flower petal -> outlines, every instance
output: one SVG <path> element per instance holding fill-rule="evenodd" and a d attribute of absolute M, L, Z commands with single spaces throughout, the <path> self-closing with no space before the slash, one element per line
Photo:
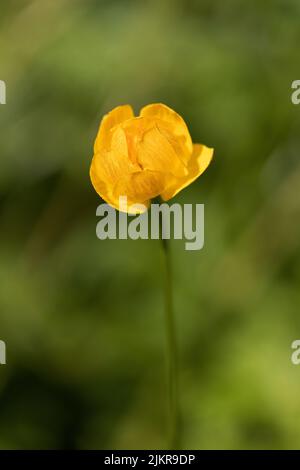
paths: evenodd
<path fill-rule="evenodd" d="M 116 182 L 114 178 L 115 175 L 111 167 L 100 166 L 100 172 L 99 169 L 99 159 L 95 158 L 100 154 L 96 154 L 93 158 L 90 170 L 90 177 L 94 188 L 101 198 L 113 207 L 121 211 L 135 214 L 145 212 L 137 207 L 134 211 L 129 211 L 128 208 L 134 204 L 138 203 L 143 204 L 147 209 L 150 204 L 150 200 L 144 200 L 144 201 L 133 199 L 128 194 L 128 189 L 124 188 L 124 181 L 130 181 L 128 173 L 123 180 L 119 178 Z M 125 208 L 122 204 L 123 200 L 118 198 L 121 196 L 127 196 L 127 204 Z M 123 182 L 123 186 L 118 187 L 119 182 Z M 111 157 L 111 151 L 106 153 Z M 113 184 L 111 182 L 113 178 Z"/>
<path fill-rule="evenodd" d="M 147 210 L 150 206 L 151 201 L 150 200 L 142 201 L 143 202 L 139 201 L 132 200 L 127 197 L 125 201 L 123 196 L 123 198 L 115 197 L 110 201 L 106 201 L 113 207 L 118 210 L 122 212 L 125 212 L 133 215 L 136 214 L 141 214 L 147 211 Z"/>
<path fill-rule="evenodd" d="M 209 165 L 212 159 L 213 155 L 214 149 L 206 147 L 205 145 L 199 144 L 194 144 L 193 149 L 193 153 L 189 163 L 188 170 L 188 174 L 186 177 L 179 179 L 174 178 L 170 185 L 164 190 L 161 194 L 162 199 L 166 201 L 173 197 L 179 192 L 190 184 L 202 174 L 206 169 Z"/>
<path fill-rule="evenodd" d="M 139 166 L 132 163 L 125 155 L 112 150 L 108 151 L 106 150 L 102 150 L 93 156 L 90 171 L 90 175 L 92 183 L 96 191 L 104 200 L 113 199 L 113 192 L 116 185 L 120 179 L 124 178 L 132 172 L 139 171 Z"/>
<path fill-rule="evenodd" d="M 105 182 L 108 187 L 113 191 L 114 187 L 119 180 L 120 179 L 133 172 L 140 171 L 140 166 L 132 162 L 128 157 L 128 149 L 126 136 L 124 130 L 119 126 L 112 129 L 111 135 L 110 150 L 102 149 L 98 150 L 94 155 L 92 162 L 92 172 L 97 175 L 98 180 Z"/>
<path fill-rule="evenodd" d="M 152 127 L 144 133 L 142 139 L 136 143 L 137 158 L 138 162 L 144 170 L 158 171 L 164 173 L 170 173 L 179 178 L 188 174 L 187 168 L 178 157 L 174 149 L 157 127 L 155 122 Z"/>
<path fill-rule="evenodd" d="M 134 117 L 134 114 L 131 105 L 123 105 L 115 108 L 103 117 L 98 132 L 95 142 L 94 147 L 94 153 L 96 153 L 103 149 L 109 150 L 112 136 L 111 130 L 117 125 L 120 124 L 126 120 Z"/>
<path fill-rule="evenodd" d="M 144 170 L 144 171 L 133 173 L 124 178 L 120 179 L 119 183 L 115 186 L 114 195 L 115 197 L 119 197 L 120 195 L 125 196 L 131 201 L 133 201 L 136 203 L 142 203 L 159 195 L 164 189 L 166 187 L 167 175 L 163 174 L 164 173 L 148 170 Z"/>
<path fill-rule="evenodd" d="M 108 186 L 105 181 L 99 177 L 96 167 L 96 162 L 95 157 L 94 155 L 90 169 L 90 178 L 93 186 L 95 190 L 99 195 L 101 198 L 114 207 L 115 207 L 113 201 L 111 187 Z"/>
<path fill-rule="evenodd" d="M 165 135 L 181 157 L 188 159 L 191 155 L 193 151 L 193 146 L 191 137 L 186 124 L 182 117 L 166 105 L 159 103 L 148 105 L 141 109 L 140 116 L 156 118 L 158 127 Z"/>

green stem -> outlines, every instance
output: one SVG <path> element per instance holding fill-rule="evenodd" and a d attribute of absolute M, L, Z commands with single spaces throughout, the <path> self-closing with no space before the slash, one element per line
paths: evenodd
<path fill-rule="evenodd" d="M 169 441 L 170 449 L 174 450 L 179 448 L 179 417 L 178 394 L 178 370 L 177 347 L 172 292 L 172 278 L 171 255 L 170 251 L 169 240 L 163 238 L 163 225 L 161 219 L 161 239 L 164 256 L 165 274 L 164 292 L 165 298 L 165 319 L 166 323 L 167 355 L 168 381 L 169 418 Z"/>

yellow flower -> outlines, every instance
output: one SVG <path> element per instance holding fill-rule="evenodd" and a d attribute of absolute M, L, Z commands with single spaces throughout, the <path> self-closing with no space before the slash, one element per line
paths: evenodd
<path fill-rule="evenodd" d="M 94 154 L 90 170 L 91 181 L 96 191 L 105 201 L 118 210 L 129 210 L 119 206 L 119 196 L 127 196 L 127 205 L 140 204 L 149 207 L 152 198 L 159 196 L 166 201 L 173 197 L 181 190 L 193 182 L 208 167 L 213 155 L 213 150 L 201 144 L 193 144 L 187 127 L 183 119 L 173 110 L 162 104 L 151 104 L 142 108 L 139 116 L 135 117 L 132 108 L 128 105 L 118 106 L 103 117 L 94 145 Z M 142 211 L 137 209 L 134 213 Z"/>

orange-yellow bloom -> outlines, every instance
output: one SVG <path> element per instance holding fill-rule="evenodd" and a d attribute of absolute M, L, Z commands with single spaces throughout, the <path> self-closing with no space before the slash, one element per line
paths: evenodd
<path fill-rule="evenodd" d="M 96 191 L 105 201 L 118 210 L 128 210 L 119 206 L 119 196 L 127 196 L 128 206 L 134 204 L 142 204 L 148 208 L 152 198 L 159 196 L 165 201 L 170 199 L 196 179 L 208 167 L 213 155 L 213 150 L 201 144 L 193 144 L 187 127 L 183 119 L 173 110 L 162 104 L 151 104 L 142 108 L 139 116 L 135 117 L 132 108 L 128 105 L 118 106 L 103 117 L 94 145 L 94 154 L 90 170 L 91 181 Z"/>

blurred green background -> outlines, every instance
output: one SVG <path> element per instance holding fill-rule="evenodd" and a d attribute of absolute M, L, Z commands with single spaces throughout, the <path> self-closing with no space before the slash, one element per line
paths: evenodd
<path fill-rule="evenodd" d="M 205 203 L 205 248 L 198 252 L 184 251 L 184 241 L 172 242 L 176 313 L 180 344 L 182 429 L 184 449 L 275 449 L 300 448 L 300 367 L 291 364 L 291 341 L 300 338 L 300 192 L 300 106 L 291 105 L 291 81 L 299 79 L 300 5 L 298 0 L 241 1 L 181 0 L 138 1 L 134 0 L 13 0 L 1 2 L 0 27 L 0 79 L 7 83 L 7 104 L 0 107 L 0 338 L 7 343 L 7 365 L 0 366 L 0 448 L 5 449 L 106 449 L 163 448 L 167 447 L 164 319 L 162 285 L 162 262 L 159 241 L 101 241 L 96 238 L 96 207 L 101 202 L 91 185 L 88 174 L 93 143 L 102 115 L 118 104 L 131 103 L 137 113 L 144 104 L 163 101 L 184 116 L 194 140 L 216 148 L 214 161 L 205 174 L 173 200 L 179 203 Z"/>

